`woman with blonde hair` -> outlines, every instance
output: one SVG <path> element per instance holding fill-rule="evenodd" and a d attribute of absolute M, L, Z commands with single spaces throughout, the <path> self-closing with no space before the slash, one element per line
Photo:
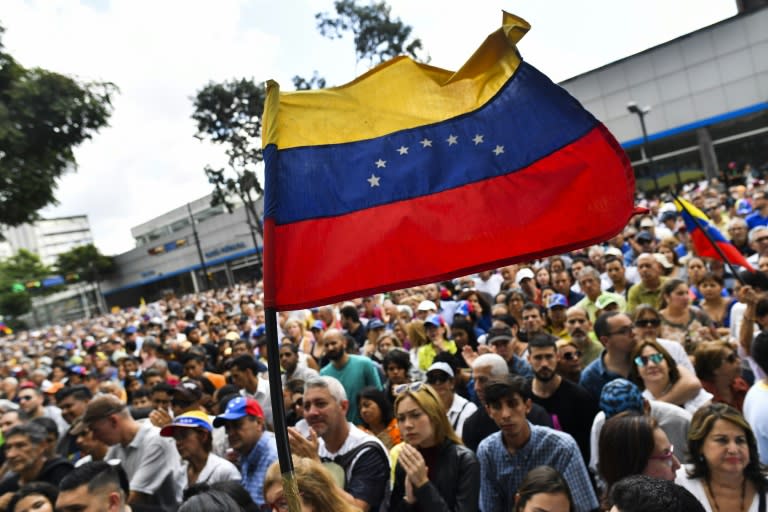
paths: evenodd
<path fill-rule="evenodd" d="M 419 382 L 411 384 L 403 384 L 395 389 L 397 396 L 395 403 L 396 418 L 404 443 L 399 446 L 389 510 L 393 512 L 416 510 L 423 512 L 440 512 L 447 511 L 476 512 L 478 507 L 480 480 L 480 469 L 478 461 L 473 452 L 465 447 L 450 425 L 439 396 L 429 385 Z"/>
<path fill-rule="evenodd" d="M 307 332 L 304 323 L 296 318 L 290 318 L 283 324 L 283 329 L 286 338 L 289 338 L 292 343 L 299 347 L 300 351 L 306 354 L 311 352 L 313 338 L 311 334 Z"/>
<path fill-rule="evenodd" d="M 337 486 L 329 472 L 325 469 L 321 463 L 309 458 L 303 458 L 293 455 L 294 472 L 299 492 L 302 512 L 323 512 L 327 511 L 342 512 L 360 512 L 360 509 L 345 501 L 344 492 Z M 275 462 L 267 470 L 263 484 L 265 505 L 271 507 L 266 510 L 277 511 L 288 510 L 287 503 L 284 493 L 279 463 Z"/>

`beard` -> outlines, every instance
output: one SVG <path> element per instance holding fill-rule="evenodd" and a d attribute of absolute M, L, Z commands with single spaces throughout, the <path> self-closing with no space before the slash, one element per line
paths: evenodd
<path fill-rule="evenodd" d="M 345 351 L 341 350 L 337 350 L 339 351 L 326 351 L 326 356 L 332 361 L 336 361 L 340 360 L 343 356 Z"/>
<path fill-rule="evenodd" d="M 551 381 L 554 377 L 556 373 L 554 370 L 548 369 L 543 369 L 533 373 L 537 379 L 543 382 L 547 382 Z"/>

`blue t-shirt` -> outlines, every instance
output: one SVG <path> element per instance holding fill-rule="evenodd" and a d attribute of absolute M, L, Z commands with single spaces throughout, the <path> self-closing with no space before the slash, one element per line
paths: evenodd
<path fill-rule="evenodd" d="M 763 217 L 758 210 L 756 211 L 746 217 L 745 220 L 747 224 L 749 231 L 755 227 L 760 226 L 768 226 L 768 217 Z"/>

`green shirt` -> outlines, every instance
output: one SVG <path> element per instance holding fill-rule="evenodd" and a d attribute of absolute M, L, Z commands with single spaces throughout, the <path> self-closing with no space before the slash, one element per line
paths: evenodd
<path fill-rule="evenodd" d="M 587 312 L 590 320 L 593 324 L 596 320 L 598 308 L 595 301 L 590 300 L 588 296 L 586 296 L 575 305 L 584 308 Z M 618 305 L 620 312 L 626 312 L 627 306 L 626 300 L 619 294 L 604 291 L 599 295 L 597 300 L 605 296 L 613 298 Z"/>
<path fill-rule="evenodd" d="M 660 277 L 660 283 L 657 289 L 653 290 L 647 289 L 641 281 L 633 285 L 629 290 L 628 295 L 626 312 L 632 314 L 639 304 L 648 304 L 658 310 L 660 305 L 661 297 L 661 290 L 666 280 L 666 277 Z"/>

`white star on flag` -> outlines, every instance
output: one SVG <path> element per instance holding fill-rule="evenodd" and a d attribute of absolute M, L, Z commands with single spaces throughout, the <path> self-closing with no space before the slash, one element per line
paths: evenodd
<path fill-rule="evenodd" d="M 432 141 L 429 139 L 427 138 L 422 139 L 420 142 L 423 148 L 430 147 L 432 147 Z"/>
<path fill-rule="evenodd" d="M 408 150 L 409 148 L 405 146 L 401 146 L 401 147 L 397 149 L 398 153 L 401 155 L 403 155 L 408 154 Z"/>
<path fill-rule="evenodd" d="M 497 145 L 495 149 L 493 151 L 496 156 L 498 156 L 503 153 L 504 153 L 504 146 L 498 145 Z"/>
<path fill-rule="evenodd" d="M 385 168 L 386 166 L 386 161 L 380 158 L 380 159 L 375 162 L 376 167 L 379 168 Z"/>
<path fill-rule="evenodd" d="M 473 143 L 474 141 L 475 145 L 478 145 L 484 142 L 484 136 L 480 134 L 476 134 L 474 138 L 473 139 Z"/>
<path fill-rule="evenodd" d="M 456 145 L 457 143 L 458 137 L 452 134 L 445 140 L 447 141 L 449 146 Z"/>
<path fill-rule="evenodd" d="M 374 174 L 373 174 L 367 179 L 368 183 L 369 181 L 370 187 L 376 187 L 380 186 L 380 177 L 379 177 Z"/>

